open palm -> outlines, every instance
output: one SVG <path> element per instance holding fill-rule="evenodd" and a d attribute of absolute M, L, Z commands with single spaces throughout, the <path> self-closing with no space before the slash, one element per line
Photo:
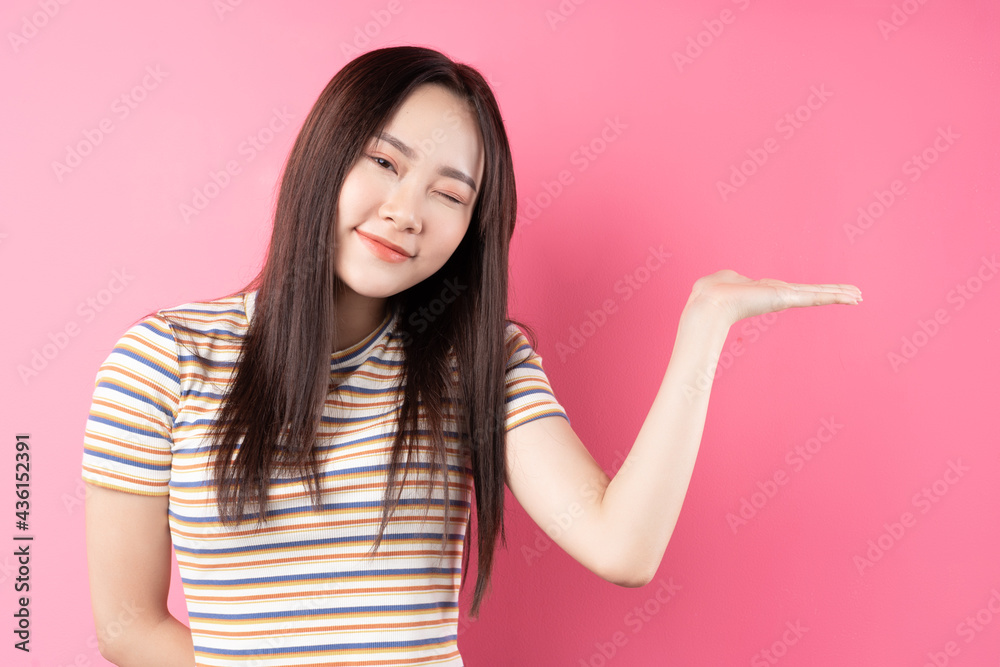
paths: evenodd
<path fill-rule="evenodd" d="M 857 305 L 861 300 L 861 292 L 856 286 L 847 284 L 797 284 L 768 278 L 753 280 L 732 270 L 726 269 L 697 279 L 688 302 L 718 310 L 730 325 L 742 319 L 789 308 L 826 305 L 839 303 Z"/>

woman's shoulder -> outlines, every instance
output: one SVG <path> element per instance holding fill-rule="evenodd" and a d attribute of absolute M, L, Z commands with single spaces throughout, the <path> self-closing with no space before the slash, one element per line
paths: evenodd
<path fill-rule="evenodd" d="M 240 292 L 220 297 L 189 301 L 157 310 L 154 316 L 169 326 L 172 334 L 179 347 L 194 352 L 197 356 L 209 359 L 227 357 L 239 350 L 249 325 L 247 310 L 248 292 Z"/>
<path fill-rule="evenodd" d="M 507 357 L 507 364 L 508 368 L 517 366 L 532 358 L 537 357 L 533 346 L 528 336 L 517 321 L 507 320 L 505 332 L 505 345 Z"/>
<path fill-rule="evenodd" d="M 220 297 L 189 301 L 157 310 L 155 314 L 172 323 L 183 323 L 193 329 L 207 333 L 220 329 L 235 330 L 239 328 L 245 329 L 247 325 L 247 302 L 250 293 L 241 292 Z"/>

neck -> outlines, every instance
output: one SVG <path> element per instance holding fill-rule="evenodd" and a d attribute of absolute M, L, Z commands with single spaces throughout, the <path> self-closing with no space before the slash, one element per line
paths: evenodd
<path fill-rule="evenodd" d="M 388 300 L 384 298 L 377 298 L 367 297 L 356 293 L 351 290 L 346 290 L 339 295 L 338 304 L 338 313 L 334 344 L 334 351 L 340 351 L 355 345 L 369 335 L 379 326 L 387 314 Z"/>

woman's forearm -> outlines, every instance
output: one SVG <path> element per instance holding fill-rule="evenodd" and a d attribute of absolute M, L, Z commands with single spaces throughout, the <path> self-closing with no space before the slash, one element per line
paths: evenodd
<path fill-rule="evenodd" d="M 107 658 L 120 667 L 194 667 L 195 661 L 192 635 L 190 629 L 173 616 L 169 614 L 156 624 L 146 627 L 133 626 L 129 628 L 130 636 L 124 646 L 121 655 L 114 655 Z"/>
<path fill-rule="evenodd" d="M 730 325 L 717 311 L 700 303 L 689 300 L 679 320 L 677 335 L 663 380 L 628 456 L 605 490 L 602 501 L 602 512 L 610 533 L 606 539 L 618 549 L 618 560 L 624 573 L 621 579 L 623 585 L 637 586 L 647 583 L 656 572 L 676 523 L 690 480 L 703 433 L 712 381 Z"/>

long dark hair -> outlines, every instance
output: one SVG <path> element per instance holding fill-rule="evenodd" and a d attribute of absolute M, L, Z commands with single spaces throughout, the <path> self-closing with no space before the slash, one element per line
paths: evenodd
<path fill-rule="evenodd" d="M 315 510 L 322 504 L 314 446 L 330 384 L 330 369 L 338 312 L 334 251 L 337 204 L 344 180 L 370 137 L 377 136 L 412 91 L 423 83 L 440 83 L 466 101 L 478 121 L 485 157 L 483 179 L 467 233 L 444 267 L 415 286 L 387 298 L 387 308 L 399 316 L 404 354 L 401 406 L 388 469 L 381 524 L 371 550 L 376 551 L 400 496 L 394 495 L 403 447 L 411 462 L 423 411 L 433 451 L 433 470 L 443 478 L 445 523 L 441 545 L 443 555 L 452 517 L 443 420 L 453 416 L 463 452 L 469 459 L 474 483 L 478 537 L 478 574 L 471 613 L 475 618 L 490 581 L 497 536 L 506 548 L 503 524 L 506 476 L 505 417 L 506 324 L 511 321 L 526 330 L 533 348 L 536 336 L 528 325 L 507 317 L 508 253 L 516 216 L 516 194 L 512 158 L 499 107 L 485 78 L 471 66 L 454 62 L 439 51 L 417 46 L 398 46 L 370 51 L 349 62 L 330 80 L 306 118 L 286 162 L 277 199 L 272 238 L 262 271 L 233 296 L 257 289 L 253 317 L 241 347 L 228 392 L 210 429 L 220 521 L 231 526 L 243 522 L 245 506 L 255 506 L 259 528 L 265 518 L 271 471 L 288 468 L 305 480 Z M 416 314 L 445 290 L 448 281 L 465 286 L 458 298 L 430 322 Z M 462 589 L 468 564 L 471 514 L 465 536 Z M 460 381 L 454 382 L 450 356 L 453 352 Z"/>

